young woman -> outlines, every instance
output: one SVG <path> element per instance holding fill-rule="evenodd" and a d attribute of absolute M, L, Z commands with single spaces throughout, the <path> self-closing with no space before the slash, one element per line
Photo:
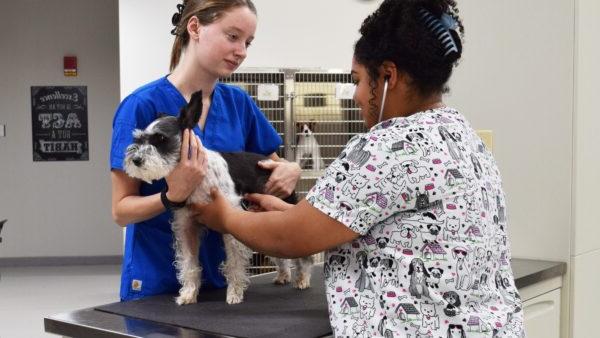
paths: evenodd
<path fill-rule="evenodd" d="M 250 151 L 270 156 L 274 161 L 262 165 L 272 171 L 266 192 L 284 198 L 292 192 L 300 174 L 299 165 L 280 160 L 275 152 L 281 144 L 281 139 L 249 96 L 238 88 L 219 83 L 217 79 L 230 75 L 244 60 L 255 33 L 257 19 L 255 7 L 250 0 L 190 0 L 178 5 L 178 11 L 173 17 L 175 39 L 171 59 L 171 73 L 138 89 L 122 101 L 114 117 L 111 154 L 112 208 L 113 217 L 118 225 L 127 226 L 120 295 L 122 300 L 129 300 L 162 293 L 176 293 L 179 287 L 174 268 L 173 238 L 169 222 L 171 214 L 161 200 L 160 192 L 166 190 L 166 199 L 172 203 L 184 201 L 204 176 L 206 163 L 202 146 L 218 151 Z M 202 118 L 197 127 L 184 133 L 182 153 L 190 156 L 183 156 L 180 164 L 166 180 L 149 184 L 129 177 L 122 171 L 126 147 L 132 142 L 132 130 L 144 128 L 162 113 L 176 116 L 194 92 L 200 90 L 204 93 Z M 221 234 L 210 231 L 202 242 L 200 255 L 204 285 L 211 287 L 225 287 L 225 281 L 219 270 L 224 254 Z"/>
<path fill-rule="evenodd" d="M 385 0 L 377 11 L 365 19 L 360 30 L 361 36 L 355 46 L 351 72 L 356 84 L 355 99 L 369 131 L 350 140 L 345 149 L 320 178 L 304 200 L 293 206 L 266 195 L 247 196 L 267 212 L 254 213 L 236 210 L 228 206 L 218 191 L 213 191 L 214 201 L 208 205 L 197 205 L 198 219 L 215 230 L 231 234 L 254 249 L 279 257 L 298 257 L 326 250 L 325 279 L 331 324 L 336 337 L 520 337 L 524 336 L 521 304 L 511 271 L 504 195 L 497 166 L 492 156 L 463 115 L 443 103 L 442 96 L 449 78 L 462 52 L 461 40 L 463 29 L 454 0 Z"/>

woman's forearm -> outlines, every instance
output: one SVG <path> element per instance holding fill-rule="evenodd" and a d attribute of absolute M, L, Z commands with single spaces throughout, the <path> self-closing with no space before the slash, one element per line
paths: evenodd
<path fill-rule="evenodd" d="M 137 195 L 126 196 L 116 203 L 112 212 L 114 221 L 121 226 L 146 220 L 156 216 L 165 211 L 165 209 L 160 199 L 160 193 L 148 196 L 135 196 Z"/>
<path fill-rule="evenodd" d="M 275 257 L 290 258 L 304 256 L 306 255 L 298 250 L 298 243 L 294 243 L 293 236 L 293 232 L 296 225 L 294 221 L 290 220 L 286 213 L 278 211 L 262 212 L 257 213 L 255 212 L 237 211 L 225 220 L 225 227 L 228 232 L 253 250 Z"/>

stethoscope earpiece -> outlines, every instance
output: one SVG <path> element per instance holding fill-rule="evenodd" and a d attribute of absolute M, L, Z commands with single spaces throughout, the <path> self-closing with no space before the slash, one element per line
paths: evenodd
<path fill-rule="evenodd" d="M 383 110 L 385 102 L 388 87 L 388 83 L 390 76 L 391 75 L 385 75 L 384 78 L 384 87 L 380 109 L 378 121 L 377 123 L 380 123 L 382 119 Z"/>

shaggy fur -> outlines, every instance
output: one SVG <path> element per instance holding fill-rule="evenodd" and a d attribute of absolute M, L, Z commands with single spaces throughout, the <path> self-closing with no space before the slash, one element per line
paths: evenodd
<path fill-rule="evenodd" d="M 298 137 L 295 160 L 299 164 L 301 168 L 306 168 L 307 163 L 310 159 L 312 162 L 312 170 L 320 170 L 325 168 L 324 162 L 321 155 L 320 146 L 316 139 L 316 138 L 311 129 L 314 129 L 314 123 L 309 124 L 301 124 L 301 132 Z"/>
<path fill-rule="evenodd" d="M 125 161 L 125 171 L 130 176 L 148 182 L 164 178 L 173 170 L 180 160 L 180 150 L 183 130 L 197 125 L 202 111 L 202 92 L 197 92 L 192 97 L 189 104 L 181 110 L 179 117 L 163 116 L 154 121 L 144 130 L 134 130 L 134 141 L 127 149 Z M 271 171 L 259 168 L 257 162 L 268 158 L 262 155 L 244 152 L 232 153 L 220 153 L 205 149 L 208 163 L 208 171 L 202 182 L 193 192 L 186 202 L 190 204 L 210 201 L 210 188 L 216 186 L 233 206 L 240 208 L 243 193 L 262 193 Z M 179 305 L 195 303 L 201 284 L 201 268 L 198 258 L 199 248 L 204 227 L 196 223 L 190 210 L 186 207 L 174 211 L 172 226 L 175 239 L 174 244 L 176 254 L 175 261 L 178 280 L 182 286 L 176 301 Z M 242 302 L 244 293 L 249 284 L 247 269 L 252 251 L 227 233 L 222 237 L 227 258 L 221 268 L 228 284 L 226 300 L 228 304 L 236 304 Z M 312 257 L 297 259 L 298 276 L 294 285 L 302 290 L 310 286 L 310 273 L 313 262 Z M 288 260 L 275 259 L 278 269 L 278 275 L 275 279 L 275 283 L 284 284 L 291 280 Z M 293 194 L 285 200 L 289 203 L 297 203 L 296 195 Z"/>

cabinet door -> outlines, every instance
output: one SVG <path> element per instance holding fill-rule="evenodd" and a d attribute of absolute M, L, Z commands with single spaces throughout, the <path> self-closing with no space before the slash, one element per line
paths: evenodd
<path fill-rule="evenodd" d="M 524 311 L 526 336 L 529 338 L 559 338 L 560 334 L 560 288 L 530 299 L 523 303 Z"/>

